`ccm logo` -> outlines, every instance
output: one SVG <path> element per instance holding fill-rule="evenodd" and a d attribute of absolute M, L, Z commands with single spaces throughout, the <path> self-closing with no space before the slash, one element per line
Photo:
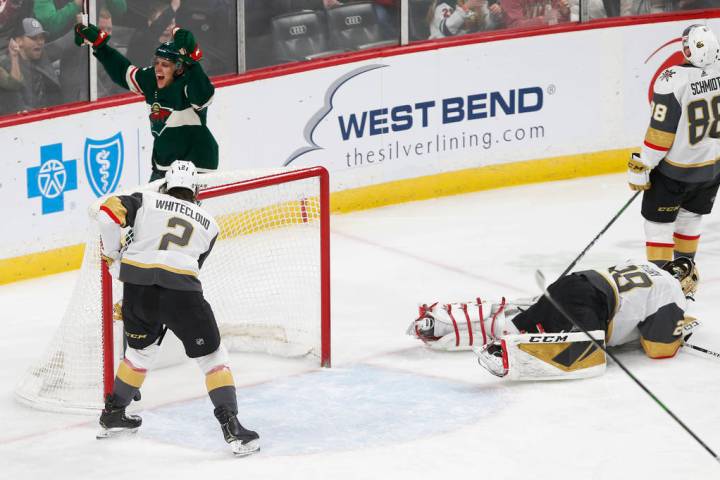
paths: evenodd
<path fill-rule="evenodd" d="M 345 18 L 345 24 L 349 26 L 352 25 L 358 25 L 362 24 L 362 16 L 358 15 L 354 16 L 349 16 Z"/>
<path fill-rule="evenodd" d="M 307 29 L 306 25 L 295 25 L 297 26 L 292 26 L 289 30 L 290 35 L 296 36 L 297 35 L 302 35 L 306 33 L 307 33 Z"/>
<path fill-rule="evenodd" d="M 556 336 L 536 336 L 530 337 L 529 342 L 532 343 L 558 343 L 567 341 L 568 335 L 562 336 L 564 335 L 558 335 Z"/>

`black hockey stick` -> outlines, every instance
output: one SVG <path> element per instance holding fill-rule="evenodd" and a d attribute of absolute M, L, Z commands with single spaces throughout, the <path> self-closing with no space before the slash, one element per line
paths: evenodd
<path fill-rule="evenodd" d="M 716 360 L 720 360 L 720 353 L 701 347 L 697 345 L 685 342 L 682 347 L 695 351 L 697 351 L 716 359 Z"/>
<path fill-rule="evenodd" d="M 564 276 L 574 268 L 577 263 L 596 242 L 609 228 L 621 215 L 628 207 L 637 197 L 642 191 L 636 191 L 632 196 L 607 224 L 584 249 L 563 272 L 560 277 Z"/>
<path fill-rule="evenodd" d="M 578 324 L 556 300 L 552 297 L 548 291 L 543 273 L 538 269 L 535 276 L 538 285 L 542 290 L 544 295 L 553 306 L 576 328 L 582 331 L 591 341 L 595 346 L 599 348 L 608 356 L 645 392 L 668 414 L 708 452 L 716 461 L 720 462 L 720 458 L 715 453 L 707 444 L 688 427 L 666 406 L 639 380 L 627 369 L 623 363 L 619 361 L 615 355 L 608 351 L 606 347 L 596 340 L 583 326 Z"/>

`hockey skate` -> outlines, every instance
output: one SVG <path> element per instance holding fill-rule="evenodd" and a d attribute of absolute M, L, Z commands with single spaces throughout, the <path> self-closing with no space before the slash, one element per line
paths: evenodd
<path fill-rule="evenodd" d="M 106 399 L 105 407 L 102 412 L 99 421 L 101 429 L 96 436 L 97 439 L 105 439 L 135 433 L 142 423 L 141 417 L 134 415 L 126 415 L 125 411 L 126 407 L 116 407 L 113 402 L 113 398 L 110 394 Z"/>
<path fill-rule="evenodd" d="M 503 349 L 502 341 L 494 341 L 481 347 L 474 349 L 474 353 L 478 356 L 478 363 L 490 373 L 498 377 L 505 377 L 508 372 L 507 361 Z"/>
<path fill-rule="evenodd" d="M 259 435 L 255 432 L 244 428 L 237 419 L 236 415 L 225 407 L 221 406 L 215 409 L 214 413 L 220 424 L 225 440 L 231 447 L 233 454 L 240 457 L 250 455 L 260 450 Z"/>

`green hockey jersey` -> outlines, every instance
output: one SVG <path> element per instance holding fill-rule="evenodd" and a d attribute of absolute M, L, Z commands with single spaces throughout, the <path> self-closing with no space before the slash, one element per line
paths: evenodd
<path fill-rule="evenodd" d="M 199 63 L 185 67 L 185 72 L 163 89 L 158 88 L 153 67 L 138 68 L 120 53 L 105 43 L 94 51 L 95 56 L 115 83 L 133 92 L 144 96 L 150 111 L 149 116 L 151 129 L 154 139 L 152 158 L 154 173 L 166 171 L 174 160 L 185 160 L 193 162 L 200 173 L 216 170 L 218 166 L 218 146 L 207 125 L 207 108 L 213 100 L 214 87 Z M 160 176 L 154 174 L 153 179 Z"/>

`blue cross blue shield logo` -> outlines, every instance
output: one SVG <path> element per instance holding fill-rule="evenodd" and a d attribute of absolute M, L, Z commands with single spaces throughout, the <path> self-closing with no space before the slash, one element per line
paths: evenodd
<path fill-rule="evenodd" d="M 97 140 L 86 138 L 84 153 L 84 162 L 86 174 L 90 187 L 98 198 L 115 190 L 122 174 L 124 155 L 124 146 L 122 134 L 119 131 L 117 134 L 109 138 L 102 140 Z"/>
<path fill-rule="evenodd" d="M 77 189 L 77 166 L 75 160 L 62 160 L 62 143 L 57 144 L 45 145 L 40 148 L 41 164 L 37 167 L 31 167 L 27 169 L 27 184 L 28 198 L 42 197 L 42 215 L 64 211 L 64 192 Z"/>

